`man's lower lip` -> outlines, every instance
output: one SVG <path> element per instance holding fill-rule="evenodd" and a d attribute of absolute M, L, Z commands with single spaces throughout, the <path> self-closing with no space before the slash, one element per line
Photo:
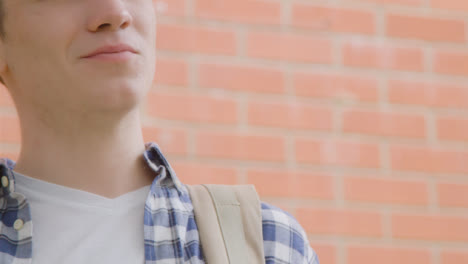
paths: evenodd
<path fill-rule="evenodd" d="M 107 53 L 102 53 L 94 55 L 89 57 L 85 57 L 84 59 L 90 59 L 104 61 L 116 62 L 117 61 L 125 61 L 131 58 L 135 55 L 135 53 L 128 51 L 123 51 L 125 52 Z"/>

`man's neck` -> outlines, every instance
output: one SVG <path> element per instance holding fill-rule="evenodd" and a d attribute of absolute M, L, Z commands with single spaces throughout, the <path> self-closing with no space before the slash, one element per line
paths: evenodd
<path fill-rule="evenodd" d="M 111 129 L 94 129 L 83 124 L 59 129 L 46 126 L 39 121 L 27 120 L 22 120 L 22 145 L 20 154 L 14 170 L 22 174 L 38 179 L 72 188 L 78 189 L 109 198 L 113 198 L 151 184 L 155 174 L 146 163 L 143 156 L 145 149 L 141 131 L 141 126 L 138 112 L 130 113 Z"/>

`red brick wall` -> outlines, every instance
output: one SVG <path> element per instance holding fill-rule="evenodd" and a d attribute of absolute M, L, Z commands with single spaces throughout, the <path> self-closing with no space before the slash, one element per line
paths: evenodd
<path fill-rule="evenodd" d="M 154 86 L 144 107 L 144 137 L 159 144 L 185 183 L 206 182 L 236 184 L 254 183 L 264 200 L 284 208 L 295 215 L 307 231 L 312 245 L 323 264 L 394 264 L 467 264 L 468 258 L 468 1 L 459 0 L 158 0 L 157 67 Z M 0 89 L 0 136 L 0 153 L 14 158 L 19 148 L 19 134 L 13 106 L 5 91 Z"/>

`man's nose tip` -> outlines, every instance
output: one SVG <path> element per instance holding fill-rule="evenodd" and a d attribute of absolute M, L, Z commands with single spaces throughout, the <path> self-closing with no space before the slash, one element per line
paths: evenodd
<path fill-rule="evenodd" d="M 96 10 L 96 12 L 89 22 L 88 29 L 93 32 L 107 30 L 113 30 L 124 29 L 130 26 L 133 21 L 133 17 L 132 16 L 122 3 L 109 3 L 108 5 L 102 6 L 102 10 Z M 114 0 L 106 2 L 115 2 Z"/>

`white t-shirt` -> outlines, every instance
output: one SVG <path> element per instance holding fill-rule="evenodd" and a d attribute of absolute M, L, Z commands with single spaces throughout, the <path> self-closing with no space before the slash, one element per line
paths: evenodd
<path fill-rule="evenodd" d="M 150 189 L 150 185 L 112 199 L 84 191 L 47 182 L 14 172 L 16 181 L 16 192 L 23 193 L 29 202 L 31 210 L 31 217 L 33 221 L 33 240 L 32 264 L 122 264 L 145 263 L 144 242 L 144 224 L 143 220 L 145 202 Z"/>

